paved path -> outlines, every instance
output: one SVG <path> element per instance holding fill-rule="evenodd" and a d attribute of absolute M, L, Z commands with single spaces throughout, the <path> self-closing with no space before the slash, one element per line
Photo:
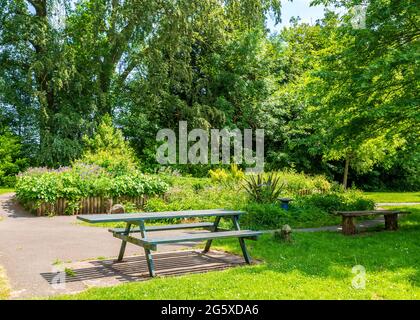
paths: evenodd
<path fill-rule="evenodd" d="M 29 214 L 12 200 L 13 194 L 0 194 L 0 215 L 3 219 L 0 223 L 0 263 L 6 270 L 12 289 L 11 298 L 24 298 L 36 296 L 45 296 L 64 292 L 52 288 L 42 275 L 53 271 L 57 268 L 52 264 L 57 261 L 72 262 L 102 258 L 115 257 L 118 253 L 121 242 L 113 237 L 103 228 L 80 225 L 74 216 L 38 217 Z M 160 245 L 159 251 L 164 252 L 190 248 L 197 243 L 191 243 Z M 143 254 L 141 248 L 131 245 L 127 245 L 126 256 Z M 179 233 L 184 231 L 173 231 Z M 160 232 L 156 232 L 157 237 Z"/>

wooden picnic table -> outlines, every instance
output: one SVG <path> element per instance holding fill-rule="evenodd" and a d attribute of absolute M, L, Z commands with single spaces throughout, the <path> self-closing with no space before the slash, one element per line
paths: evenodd
<path fill-rule="evenodd" d="M 82 215 L 77 216 L 77 219 L 90 223 L 118 222 L 122 222 L 126 223 L 126 227 L 109 229 L 113 236 L 123 241 L 122 242 L 117 262 L 123 260 L 126 244 L 131 243 L 140 246 L 144 248 L 147 263 L 150 276 L 154 277 L 156 275 L 151 250 L 157 250 L 157 245 L 162 244 L 175 243 L 189 241 L 198 241 L 207 240 L 203 253 L 209 252 L 213 239 L 232 238 L 238 238 L 245 261 L 250 265 L 251 259 L 245 244 L 245 239 L 255 240 L 263 233 L 258 231 L 245 230 L 241 230 L 239 224 L 239 217 L 246 212 L 240 211 L 217 209 L 210 210 L 190 210 L 186 211 L 152 212 L 120 214 L 104 214 Z M 213 216 L 215 221 L 172 224 L 155 226 L 146 226 L 144 222 L 175 218 L 207 218 Z M 202 232 L 157 238 L 148 236 L 148 232 L 159 231 L 183 229 L 188 229 L 192 228 L 207 229 L 207 232 Z M 222 230 L 218 228 L 221 218 L 232 219 L 234 230 Z M 139 233 L 141 237 L 136 237 L 129 235 L 133 233 Z"/>
<path fill-rule="evenodd" d="M 402 212 L 397 210 L 366 210 L 364 211 L 336 211 L 335 213 L 342 216 L 342 233 L 345 235 L 351 235 L 356 234 L 355 218 L 357 217 L 377 215 L 383 215 L 385 220 L 385 230 L 394 230 L 392 231 L 398 230 L 398 214 L 407 214 L 411 213 L 407 211 Z"/>

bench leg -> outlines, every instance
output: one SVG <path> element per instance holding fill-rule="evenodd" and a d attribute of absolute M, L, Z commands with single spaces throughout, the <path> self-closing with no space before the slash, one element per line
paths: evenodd
<path fill-rule="evenodd" d="M 352 235 L 356 234 L 356 227 L 354 223 L 354 217 L 343 216 L 342 219 L 342 233 L 345 235 Z"/>
<path fill-rule="evenodd" d="M 147 264 L 149 272 L 149 274 L 151 277 L 155 277 L 156 276 L 153 258 L 151 253 L 150 249 L 145 248 L 144 250 Z M 146 236 L 146 231 L 145 226 L 143 221 L 142 220 L 139 224 L 139 227 L 142 238 L 145 238 Z"/>
<path fill-rule="evenodd" d="M 251 258 L 247 250 L 244 238 L 239 238 L 239 242 L 244 258 L 246 263 L 249 264 L 251 263 Z M 232 217 L 234 226 L 237 231 L 241 230 L 240 229 L 238 216 L 234 216 Z"/>
<path fill-rule="evenodd" d="M 221 217 L 219 216 L 217 216 L 215 220 L 214 224 L 211 231 L 213 232 L 217 232 L 218 227 Z M 202 253 L 207 253 L 210 249 L 212 242 L 212 240 L 207 240 L 206 245 Z"/>
<path fill-rule="evenodd" d="M 117 261 L 120 262 L 123 260 L 124 255 L 127 242 L 123 240 L 121 245 Z M 131 226 L 130 222 L 129 224 L 128 222 L 125 230 L 123 234 L 128 236 L 130 232 Z"/>
<path fill-rule="evenodd" d="M 398 214 L 391 214 L 387 215 L 384 215 L 385 221 L 385 229 L 387 230 L 394 231 L 398 230 Z"/>
<path fill-rule="evenodd" d="M 150 249 L 145 249 L 145 253 L 147 265 L 148 266 L 149 274 L 151 277 L 155 277 L 156 276 L 154 264 Z"/>
<path fill-rule="evenodd" d="M 251 258 L 248 252 L 245 244 L 245 240 L 243 238 L 239 238 L 239 242 L 241 247 L 244 258 L 246 263 L 249 264 L 251 263 Z"/>

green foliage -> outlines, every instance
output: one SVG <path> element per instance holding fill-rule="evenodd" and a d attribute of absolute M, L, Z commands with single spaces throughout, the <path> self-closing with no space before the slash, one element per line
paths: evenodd
<path fill-rule="evenodd" d="M 83 165 L 79 163 L 73 167 L 69 168 L 68 167 L 55 170 L 43 168 L 33 168 L 19 175 L 16 187 L 16 195 L 18 200 L 24 204 L 33 204 L 37 206 L 44 202 L 49 203 L 53 203 L 59 198 L 63 198 L 67 199 L 69 207 L 69 214 L 72 214 L 77 208 L 77 203 L 81 198 L 93 196 L 101 196 L 109 198 L 115 198 L 127 196 L 129 197 L 162 195 L 167 189 L 167 184 L 158 178 L 150 176 L 137 172 L 132 172 L 128 175 L 118 175 L 114 176 L 99 166 L 91 165 Z"/>
<path fill-rule="evenodd" d="M 112 120 L 110 116 L 106 114 L 103 118 L 95 134 L 92 138 L 84 137 L 84 142 L 86 147 L 85 151 L 80 160 L 74 162 L 84 164 L 84 163 L 98 165 L 113 175 L 121 175 L 133 172 L 137 169 L 137 160 L 134 151 L 130 146 L 127 141 L 125 141 L 121 130 L 114 128 L 112 124 Z"/>
<path fill-rule="evenodd" d="M 275 173 L 271 172 L 272 173 L 266 174 L 250 175 L 246 178 L 243 186 L 247 193 L 250 198 L 254 201 L 258 203 L 271 203 L 275 202 L 283 191 L 284 185 L 281 181 L 279 176 Z"/>
<path fill-rule="evenodd" d="M 312 25 L 295 21 L 276 35 L 270 35 L 264 25 L 269 11 L 279 20 L 281 0 L 220 1 L 210 0 L 177 1 L 107 0 L 79 0 L 72 3 L 54 0 L 24 1 L 0 0 L 0 127 L 9 127 L 22 141 L 22 158 L 30 158 L 33 166 L 58 167 L 68 165 L 83 155 L 85 142 L 92 150 L 84 152 L 84 163 L 98 163 L 115 173 L 124 174 L 125 168 L 137 163 L 128 147 L 115 148 L 120 154 L 107 153 L 105 146 L 120 145 L 127 138 L 141 162 L 143 170 L 151 173 L 160 170 L 155 160 L 156 132 L 162 128 L 177 129 L 179 121 L 187 120 L 191 128 L 261 128 L 265 130 L 266 169 L 273 171 L 291 168 L 313 174 L 323 173 L 336 181 L 348 172 L 349 182 L 371 189 L 417 189 L 419 182 L 419 160 L 418 65 L 418 26 L 419 8 L 409 0 L 395 1 L 372 0 L 367 3 L 366 27 L 358 29 L 351 25 L 353 6 L 361 1 L 313 0 L 314 4 L 338 4 L 344 14 L 339 16 L 327 11 L 324 18 Z M 177 171 L 203 178 L 218 165 L 174 165 Z M 124 140 L 118 130 L 111 128 L 112 120 L 123 131 Z M 56 6 L 63 9 L 56 15 Z"/>
<path fill-rule="evenodd" d="M 320 194 L 313 194 L 308 196 L 298 197 L 292 204 L 293 207 L 313 207 L 318 208 L 326 212 L 330 213 L 334 213 L 334 211 L 346 211 L 369 210 L 374 210 L 374 201 L 370 199 L 363 195 L 360 191 L 354 190 L 348 190 L 348 191 L 339 193 L 335 192 L 334 193 Z"/>
<path fill-rule="evenodd" d="M 250 202 L 242 209 L 247 212 L 241 220 L 243 225 L 253 229 L 279 229 L 285 224 L 289 224 L 292 228 L 324 226 L 329 225 L 335 225 L 340 223 L 340 217 L 333 215 L 333 212 L 339 210 L 343 211 L 352 210 L 372 210 L 374 207 L 374 202 L 364 196 L 360 191 L 350 190 L 345 192 L 337 192 L 325 194 L 316 194 L 296 197 L 290 204 L 289 210 L 285 210 L 277 203 L 266 203 Z"/>
<path fill-rule="evenodd" d="M 312 195 L 299 196 L 295 194 L 289 210 L 285 211 L 275 199 L 271 202 L 255 202 L 243 188 L 235 188 L 217 183 L 212 184 L 211 179 L 186 177 L 163 176 L 162 179 L 169 182 L 171 186 L 164 197 L 154 197 L 149 199 L 146 204 L 146 211 L 174 211 L 181 210 L 222 208 L 247 211 L 245 215 L 241 217 L 241 223 L 243 227 L 255 229 L 278 229 L 284 224 L 290 224 L 293 228 L 300 227 L 312 227 L 339 224 L 340 218 L 330 213 L 336 210 L 365 210 L 373 208 L 373 201 L 366 198 L 360 191 L 350 190 L 343 193 L 340 189 L 336 192 L 331 191 L 325 194 L 319 194 L 317 189 L 312 190 Z M 304 184 L 305 175 L 287 173 L 288 177 L 297 176 L 300 182 Z M 313 177 L 305 176 L 308 181 L 305 185 L 313 185 Z M 276 177 L 281 177 L 281 173 L 276 173 Z M 168 222 L 176 222 L 174 219 Z"/>
<path fill-rule="evenodd" d="M 15 177 L 18 173 L 26 168 L 28 164 L 28 160 L 21 157 L 21 145 L 19 139 L 15 136 L 9 132 L 0 135 L 0 186 L 5 186 L 10 187 L 14 186 L 16 179 Z"/>
<path fill-rule="evenodd" d="M 235 164 L 234 163 L 230 165 L 230 170 L 227 170 L 223 168 L 218 168 L 214 170 L 209 170 L 209 174 L 212 182 L 214 182 L 227 186 L 231 186 L 238 185 L 245 176 L 244 172 Z"/>

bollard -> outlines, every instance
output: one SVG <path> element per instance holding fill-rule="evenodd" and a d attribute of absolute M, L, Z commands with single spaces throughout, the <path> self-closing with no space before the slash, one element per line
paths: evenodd
<path fill-rule="evenodd" d="M 293 201 L 293 199 L 291 198 L 278 198 L 278 199 L 281 203 L 281 208 L 285 210 L 288 210 L 289 208 L 289 202 Z"/>

